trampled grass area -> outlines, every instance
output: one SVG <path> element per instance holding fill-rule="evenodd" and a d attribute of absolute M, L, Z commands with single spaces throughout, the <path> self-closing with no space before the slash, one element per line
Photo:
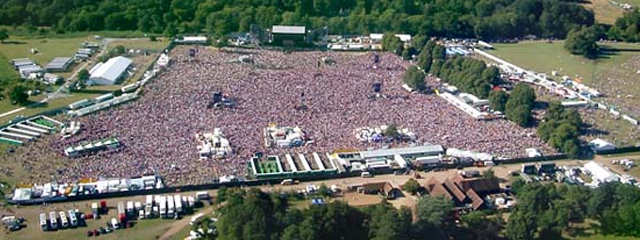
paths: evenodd
<path fill-rule="evenodd" d="M 595 17 L 597 22 L 607 24 L 614 24 L 616 19 L 622 16 L 625 10 L 611 3 L 610 0 L 589 0 L 584 2 L 583 6 L 594 11 Z M 615 0 L 616 2 L 621 3 L 626 3 L 630 4 L 636 8 L 640 7 L 640 0 Z"/>
<path fill-rule="evenodd" d="M 536 71 L 546 73 L 550 75 L 552 71 L 557 71 L 568 76 L 581 78 L 583 82 L 588 84 L 598 80 L 597 74 L 614 66 L 624 63 L 640 51 L 640 45 L 627 43 L 600 43 L 601 47 L 607 51 L 600 58 L 593 60 L 586 59 L 580 56 L 572 55 L 564 49 L 564 41 L 557 41 L 550 43 L 539 41 L 528 41 L 515 44 L 495 44 L 496 50 L 492 53 L 522 67 Z"/>
<path fill-rule="evenodd" d="M 593 60 L 573 55 L 564 49 L 564 41 L 549 43 L 542 41 L 526 41 L 515 44 L 495 44 L 496 49 L 492 53 L 526 69 L 544 73 L 556 80 L 561 80 L 561 76 L 566 75 L 597 89 L 605 94 L 605 98 L 598 98 L 609 106 L 617 108 L 625 114 L 629 114 L 633 117 L 639 117 L 637 103 L 640 96 L 640 54 L 640 45 L 627 43 L 598 43 L 604 50 L 600 58 Z M 594 110 L 587 116 L 582 116 L 586 123 L 592 124 L 607 136 L 603 137 L 619 146 L 635 145 L 640 139 L 634 126 L 625 121 L 613 119 L 606 111 L 598 111 Z M 550 76 L 552 71 L 558 71 L 557 77 Z"/>

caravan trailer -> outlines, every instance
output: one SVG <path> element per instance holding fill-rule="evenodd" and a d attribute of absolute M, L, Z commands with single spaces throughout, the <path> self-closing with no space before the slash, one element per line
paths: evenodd
<path fill-rule="evenodd" d="M 39 215 L 40 221 L 41 230 L 44 231 L 48 230 L 48 227 L 46 215 L 45 213 L 42 213 Z"/>
<path fill-rule="evenodd" d="M 78 226 L 78 222 L 76 213 L 72 210 L 68 210 L 69 218 L 70 225 L 73 227 L 77 227 Z"/>
<path fill-rule="evenodd" d="M 52 211 L 52 212 L 49 213 L 50 223 L 51 229 L 54 230 L 58 229 L 58 224 L 57 217 L 56 213 Z"/>
<path fill-rule="evenodd" d="M 66 228 L 69 227 L 69 223 L 65 213 L 64 211 L 60 211 L 59 214 L 61 226 L 62 228 Z"/>

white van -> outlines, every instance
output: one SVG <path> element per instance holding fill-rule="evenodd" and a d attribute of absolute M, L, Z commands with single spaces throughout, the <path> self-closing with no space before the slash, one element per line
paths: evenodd
<path fill-rule="evenodd" d="M 112 218 L 111 221 L 111 223 L 114 229 L 119 229 L 120 227 L 120 226 L 117 220 L 115 219 L 117 218 Z"/>
<path fill-rule="evenodd" d="M 60 211 L 59 214 L 61 226 L 62 228 L 66 228 L 69 227 L 69 223 L 65 213 L 64 211 Z"/>
<path fill-rule="evenodd" d="M 200 191 L 202 192 L 197 192 L 195 197 L 197 200 L 201 200 L 210 199 L 211 197 L 209 193 L 205 191 Z"/>
<path fill-rule="evenodd" d="M 281 185 L 292 185 L 293 183 L 293 179 L 284 179 L 283 181 L 282 179 Z"/>
<path fill-rule="evenodd" d="M 52 230 L 54 230 L 58 229 L 58 224 L 57 217 L 56 213 L 52 211 L 52 212 L 49 213 L 50 221 L 50 225 Z"/>
<path fill-rule="evenodd" d="M 194 225 L 195 224 L 199 221 L 204 217 L 204 213 L 200 213 L 192 217 L 190 221 L 190 225 Z"/>
<path fill-rule="evenodd" d="M 40 220 L 40 224 L 42 231 L 46 231 L 48 228 L 47 220 L 46 215 L 45 213 L 41 213 L 39 216 Z"/>

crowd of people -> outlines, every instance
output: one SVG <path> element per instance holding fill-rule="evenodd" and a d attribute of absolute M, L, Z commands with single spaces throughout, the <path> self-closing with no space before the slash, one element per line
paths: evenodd
<path fill-rule="evenodd" d="M 127 177 L 159 173 L 169 185 L 182 185 L 208 183 L 215 177 L 226 175 L 244 176 L 247 171 L 247 160 L 257 152 L 267 154 L 282 154 L 286 152 L 329 152 L 342 149 L 362 149 L 383 147 L 385 143 L 361 143 L 353 134 L 354 130 L 361 127 L 395 124 L 409 128 L 417 135 L 417 145 L 428 143 L 494 154 L 500 157 L 525 156 L 525 148 L 535 147 L 548 154 L 555 151 L 533 135 L 535 129 L 525 129 L 505 120 L 477 121 L 435 95 L 409 93 L 401 87 L 402 76 L 410 63 L 390 54 L 380 53 L 379 63 L 374 63 L 374 53 L 292 52 L 246 50 L 242 52 L 220 51 L 199 48 L 195 57 L 188 57 L 188 47 L 178 47 L 171 52 L 173 63 L 167 70 L 147 85 L 138 100 L 87 116 L 75 119 L 84 125 L 81 134 L 62 140 L 48 140 L 30 145 L 32 149 L 15 154 L 29 155 L 30 161 L 46 162 L 54 154 L 61 155 L 64 147 L 77 145 L 83 142 L 116 136 L 125 147 L 118 151 L 66 160 L 65 167 L 57 171 L 57 179 L 71 181 L 84 177 Z M 291 149 L 267 148 L 264 143 L 263 129 L 270 124 L 285 126 L 300 126 L 313 141 L 312 145 Z M 199 159 L 194 138 L 196 133 L 213 132 L 214 128 L 221 128 L 229 140 L 235 153 L 224 159 Z M 213 109 L 207 107 L 215 91 L 222 91 L 235 105 L 230 108 Z M 374 97 L 373 83 L 382 83 L 381 93 Z M 333 61 L 321 61 L 322 57 Z"/>

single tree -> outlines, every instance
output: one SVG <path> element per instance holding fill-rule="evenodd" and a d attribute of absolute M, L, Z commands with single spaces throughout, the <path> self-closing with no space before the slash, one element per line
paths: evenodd
<path fill-rule="evenodd" d="M 484 170 L 482 174 L 483 178 L 495 178 L 495 174 L 493 170 L 490 168 L 486 170 Z"/>
<path fill-rule="evenodd" d="M 3 43 L 4 43 L 5 40 L 9 38 L 9 35 L 7 30 L 3 28 L 4 29 L 0 29 L 0 42 Z"/>
<path fill-rule="evenodd" d="M 412 194 L 413 195 L 417 194 L 420 190 L 422 188 L 418 181 L 412 178 L 411 178 L 402 186 L 402 190 L 406 191 Z"/>
<path fill-rule="evenodd" d="M 20 105 L 22 105 L 28 102 L 28 99 L 27 88 L 22 85 L 17 85 L 13 87 L 12 87 L 9 92 L 9 97 L 12 103 L 16 103 Z"/>
<path fill-rule="evenodd" d="M 504 112 L 506 104 L 509 98 L 509 95 L 504 91 L 499 90 L 501 91 L 494 91 L 490 92 L 489 97 L 490 106 L 493 110 L 498 111 Z"/>
<path fill-rule="evenodd" d="M 405 83 L 412 88 L 417 90 L 420 91 L 424 90 L 425 86 L 425 84 L 424 80 L 425 76 L 423 72 L 416 67 L 415 66 L 411 66 L 410 68 L 406 70 L 404 75 L 403 76 L 403 82 Z"/>
<path fill-rule="evenodd" d="M 597 33 L 597 26 L 588 27 L 584 26 L 579 29 L 575 29 L 570 31 L 567 36 L 564 47 L 572 54 L 577 55 L 581 55 L 587 58 L 593 59 L 597 57 L 599 52 L 599 47 L 597 43 L 598 38 Z"/>

